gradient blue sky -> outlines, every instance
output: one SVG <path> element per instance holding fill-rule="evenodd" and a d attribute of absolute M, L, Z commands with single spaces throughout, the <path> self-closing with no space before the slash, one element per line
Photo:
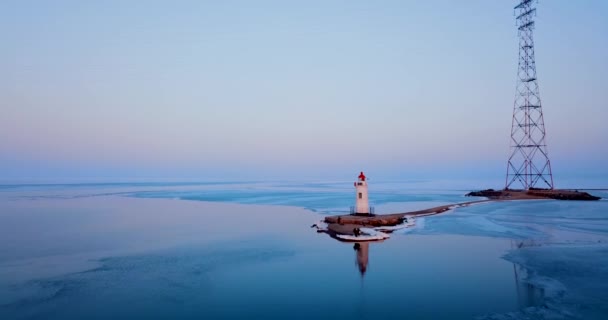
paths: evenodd
<path fill-rule="evenodd" d="M 0 180 L 175 179 L 317 179 L 350 177 L 360 169 L 380 178 L 463 177 L 491 176 L 502 179 L 506 166 L 516 74 L 518 40 L 512 8 L 516 1 L 162 1 L 74 1 L 1 1 L 0 7 Z M 561 177 L 606 175 L 608 159 L 608 0 L 580 1 L 552 0 L 539 2 L 535 34 L 538 72 L 549 144 L 557 186 Z"/>

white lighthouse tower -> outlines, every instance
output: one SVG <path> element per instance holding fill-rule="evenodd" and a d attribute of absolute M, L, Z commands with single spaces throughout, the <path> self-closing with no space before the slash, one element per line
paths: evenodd
<path fill-rule="evenodd" d="M 370 209 L 368 197 L 368 188 L 367 184 L 366 177 L 362 171 L 358 177 L 358 181 L 354 183 L 356 191 L 356 203 L 353 212 L 356 215 L 369 215 L 372 213 Z"/>

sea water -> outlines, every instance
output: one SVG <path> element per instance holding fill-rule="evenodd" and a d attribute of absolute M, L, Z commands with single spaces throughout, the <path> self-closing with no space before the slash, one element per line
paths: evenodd
<path fill-rule="evenodd" d="M 314 221 L 328 214 L 346 213 L 353 200 L 352 186 L 347 182 L 315 183 L 274 182 L 219 182 L 211 183 L 148 183 L 128 184 L 7 185 L 0 187 L 0 319 L 91 319 L 175 318 L 180 319 L 301 318 L 334 318 L 373 319 L 382 317 L 425 319 L 519 319 L 568 318 L 603 319 L 608 315 L 608 217 L 608 202 L 564 202 L 543 200 L 487 203 L 456 209 L 445 214 L 417 219 L 417 227 L 396 232 L 387 242 L 365 244 L 341 243 L 309 228 Z M 400 212 L 465 201 L 466 185 L 421 181 L 377 183 L 369 189 L 377 213 Z M 600 196 L 608 196 L 604 191 L 593 191 Z"/>

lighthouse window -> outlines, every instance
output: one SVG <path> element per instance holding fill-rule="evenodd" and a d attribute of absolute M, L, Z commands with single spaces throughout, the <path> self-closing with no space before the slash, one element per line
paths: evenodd
<path fill-rule="evenodd" d="M 362 199 L 362 193 L 359 193 L 358 195 L 359 199 Z"/>

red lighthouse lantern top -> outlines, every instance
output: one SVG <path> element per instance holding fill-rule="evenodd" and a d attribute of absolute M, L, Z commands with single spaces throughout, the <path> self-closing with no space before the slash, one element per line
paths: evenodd
<path fill-rule="evenodd" d="M 360 181 L 365 181 L 366 179 L 366 177 L 362 171 L 361 171 L 359 176 L 358 177 Z"/>

